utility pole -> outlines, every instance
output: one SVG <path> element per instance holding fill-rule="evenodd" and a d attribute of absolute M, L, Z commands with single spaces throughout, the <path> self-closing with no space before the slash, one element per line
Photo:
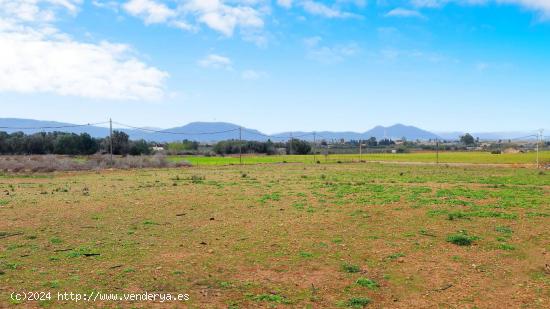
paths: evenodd
<path fill-rule="evenodd" d="M 315 154 L 316 148 L 316 132 L 313 132 L 313 151 L 314 163 L 316 163 L 316 152 Z"/>
<path fill-rule="evenodd" d="M 292 155 L 292 143 L 293 139 L 292 132 L 290 132 L 289 148 L 289 155 Z"/>
<path fill-rule="evenodd" d="M 436 164 L 439 165 L 439 141 L 436 137 Z"/>
<path fill-rule="evenodd" d="M 239 127 L 239 157 L 240 165 L 242 165 L 242 127 Z"/>
<path fill-rule="evenodd" d="M 112 120 L 111 117 L 109 121 L 110 125 L 110 162 L 111 168 L 113 165 L 113 135 L 112 124 Z"/>
<path fill-rule="evenodd" d="M 543 129 L 540 129 L 538 135 L 537 135 L 536 152 L 537 152 L 536 156 L 537 164 L 537 168 L 540 168 L 539 151 L 539 145 L 542 141 Z"/>
<path fill-rule="evenodd" d="M 362 160 L 362 140 L 359 140 L 359 157 L 360 159 L 359 161 L 361 164 Z"/>

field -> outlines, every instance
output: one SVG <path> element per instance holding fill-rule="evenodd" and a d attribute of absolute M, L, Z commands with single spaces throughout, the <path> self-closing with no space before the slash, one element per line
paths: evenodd
<path fill-rule="evenodd" d="M 327 156 L 323 155 L 282 155 L 267 156 L 243 155 L 242 164 L 274 163 L 290 162 L 299 163 L 313 163 L 317 161 L 324 163 L 348 162 L 371 161 L 405 162 L 432 163 L 436 163 L 436 153 L 432 152 L 421 152 L 419 153 L 387 154 L 381 154 L 365 153 L 360 156 L 357 154 L 331 154 Z M 487 152 L 439 152 L 439 163 L 457 163 L 480 164 L 536 164 L 536 152 L 523 153 L 493 154 Z M 174 162 L 188 161 L 194 165 L 217 165 L 240 164 L 239 156 L 215 157 L 185 156 L 171 156 L 170 160 Z M 539 161 L 550 165 L 550 151 L 541 151 L 539 155 Z"/>
<path fill-rule="evenodd" d="M 524 168 L 477 166 L 448 166 L 365 163 L 325 164 L 320 164 L 276 164 L 207 166 L 220 158 L 210 158 L 193 167 L 164 169 L 116 170 L 0 175 L 0 307 L 84 307 L 71 301 L 49 300 L 30 302 L 9 300 L 11 291 L 92 292 L 172 292 L 190 294 L 190 301 L 169 303 L 115 302 L 91 303 L 84 306 L 138 308 L 271 308 L 550 308 L 550 173 Z M 419 160 L 423 155 L 410 155 Z M 508 156 L 498 155 L 504 162 Z"/>

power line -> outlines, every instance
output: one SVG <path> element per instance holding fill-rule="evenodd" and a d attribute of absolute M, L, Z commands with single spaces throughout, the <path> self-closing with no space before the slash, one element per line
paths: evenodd
<path fill-rule="evenodd" d="M 269 135 L 265 134 L 255 131 L 249 129 L 243 128 L 243 130 L 248 132 L 251 134 L 265 137 L 269 138 L 278 139 L 291 139 L 303 137 L 308 136 L 316 134 L 312 132 L 311 133 L 307 133 L 295 136 L 291 135 L 286 136 L 284 135 Z"/>
<path fill-rule="evenodd" d="M 125 124 L 118 122 L 113 121 L 113 123 L 126 127 L 133 129 L 149 132 L 156 133 L 164 134 L 179 135 L 208 135 L 221 134 L 230 132 L 234 132 L 239 130 L 239 128 L 230 129 L 221 131 L 203 132 L 176 132 L 161 130 L 157 130 L 139 127 L 134 126 Z"/>
<path fill-rule="evenodd" d="M 103 122 L 92 123 L 82 124 L 72 125 L 54 126 L 34 127 L 16 127 L 0 126 L 0 129 L 24 130 L 34 130 L 55 129 L 71 128 L 80 127 L 93 126 L 110 123 L 108 122 L 110 121 L 107 121 Z"/>
<path fill-rule="evenodd" d="M 273 136 L 264 134 L 259 132 L 253 131 L 249 129 L 243 128 L 244 131 L 246 131 L 251 134 L 264 137 L 276 139 L 284 139 L 287 137 L 281 136 Z"/>
<path fill-rule="evenodd" d="M 535 134 L 531 135 L 519 137 L 508 139 L 509 140 L 519 140 L 528 138 L 533 137 L 538 137 L 538 134 Z M 501 140 L 505 140 L 507 139 L 503 139 Z"/>

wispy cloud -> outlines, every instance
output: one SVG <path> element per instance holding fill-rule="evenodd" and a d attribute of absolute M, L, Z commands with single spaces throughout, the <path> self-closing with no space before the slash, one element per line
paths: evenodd
<path fill-rule="evenodd" d="M 345 44 L 339 44 L 328 46 L 322 44 L 322 38 L 317 36 L 304 39 L 304 45 L 307 51 L 307 58 L 317 61 L 321 63 L 328 64 L 337 63 L 342 61 L 346 58 L 356 55 L 360 50 L 360 48 L 357 43 L 353 42 Z"/>
<path fill-rule="evenodd" d="M 142 18 L 146 24 L 163 23 L 177 15 L 175 10 L 168 8 L 165 4 L 161 3 L 151 0 L 130 0 L 123 5 L 124 10 L 131 15 Z"/>
<path fill-rule="evenodd" d="M 225 69 L 229 70 L 232 69 L 232 62 L 230 58 L 216 54 L 210 54 L 205 57 L 201 59 L 198 61 L 198 65 L 205 68 L 220 69 Z"/>
<path fill-rule="evenodd" d="M 306 12 L 310 13 L 310 14 L 328 18 L 348 18 L 359 17 L 359 15 L 341 10 L 341 9 L 335 6 L 328 6 L 322 3 L 314 1 L 308 1 L 310 0 L 302 2 L 301 4 Z"/>
<path fill-rule="evenodd" d="M 422 18 L 426 18 L 421 13 L 415 10 L 406 9 L 402 8 L 396 8 L 386 13 L 385 17 L 409 17 Z"/>
<path fill-rule="evenodd" d="M 145 24 L 164 23 L 171 26 L 190 31 L 197 31 L 202 24 L 226 37 L 232 37 L 238 27 L 245 33 L 244 39 L 258 43 L 257 34 L 252 41 L 251 38 L 254 31 L 259 32 L 264 28 L 263 12 L 265 11 L 262 3 L 258 1 L 233 1 L 229 2 L 221 0 L 189 0 L 176 2 L 177 4 L 171 7 L 161 0 L 129 0 L 122 5 L 124 9 L 128 14 L 142 19 Z"/>
<path fill-rule="evenodd" d="M 456 62 L 456 60 L 448 57 L 439 53 L 435 52 L 424 51 L 415 49 L 402 49 L 390 48 L 387 48 L 380 50 L 379 55 L 381 59 L 388 61 L 397 61 L 405 59 L 413 59 L 435 63 L 448 62 Z"/>
<path fill-rule="evenodd" d="M 413 0 L 412 4 L 417 7 L 436 8 L 442 7 L 449 3 L 455 3 L 461 5 L 485 5 L 490 4 L 513 5 L 517 5 L 533 11 L 539 12 L 542 19 L 550 19 L 550 1 L 546 0 Z"/>
<path fill-rule="evenodd" d="M 250 81 L 254 80 L 258 80 L 267 77 L 267 73 L 262 71 L 252 70 L 246 70 L 241 73 L 241 78 L 245 80 L 250 80 Z"/>
<path fill-rule="evenodd" d="M 277 0 L 277 4 L 282 7 L 287 8 L 285 9 L 290 9 L 292 7 L 293 3 L 293 1 L 291 0 Z"/>

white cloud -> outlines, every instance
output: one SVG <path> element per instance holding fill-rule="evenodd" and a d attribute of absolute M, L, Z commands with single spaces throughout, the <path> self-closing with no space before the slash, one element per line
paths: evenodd
<path fill-rule="evenodd" d="M 95 7 L 112 10 L 113 11 L 117 13 L 119 12 L 119 3 L 113 0 L 102 1 L 100 0 L 93 0 L 92 3 Z"/>
<path fill-rule="evenodd" d="M 264 45 L 265 36 L 261 34 L 264 24 L 262 15 L 269 11 L 263 0 L 234 0 L 230 1 L 218 0 L 183 0 L 175 1 L 176 7 L 172 8 L 167 5 L 166 1 L 156 0 L 130 0 L 123 4 L 123 7 L 128 14 L 142 19 L 145 24 L 164 23 L 170 26 L 189 31 L 198 31 L 201 24 L 228 37 L 232 37 L 236 29 L 240 28 L 244 40 L 248 41 L 252 41 L 259 45 Z"/>
<path fill-rule="evenodd" d="M 201 67 L 217 69 L 232 69 L 232 60 L 227 57 L 215 54 L 210 54 L 198 61 L 198 63 Z"/>
<path fill-rule="evenodd" d="M 425 18 L 422 14 L 417 11 L 408 9 L 400 8 L 395 8 L 387 13 L 385 16 L 388 17 L 408 17 Z"/>
<path fill-rule="evenodd" d="M 354 42 L 346 44 L 341 44 L 330 46 L 322 45 L 322 38 L 317 36 L 304 39 L 304 44 L 307 50 L 307 56 L 309 59 L 317 61 L 321 63 L 328 64 L 337 63 L 342 61 L 346 58 L 356 55 L 360 51 L 360 47 Z"/>
<path fill-rule="evenodd" d="M 358 17 L 358 15 L 351 13 L 342 11 L 336 7 L 330 7 L 324 4 L 317 2 L 308 0 L 301 3 L 305 11 L 311 14 L 320 16 L 328 18 L 345 18 Z"/>
<path fill-rule="evenodd" d="M 414 6 L 419 7 L 436 8 L 441 7 L 449 3 L 454 2 L 461 5 L 484 5 L 493 3 L 494 4 L 500 4 L 517 5 L 540 13 L 542 18 L 550 18 L 550 0 L 460 0 L 413 0 L 412 3 Z"/>
<path fill-rule="evenodd" d="M 517 4 L 526 7 L 526 8 L 540 12 L 543 16 L 545 18 L 550 18 L 550 1 L 546 0 L 497 0 L 498 3 L 513 4 Z"/>
<path fill-rule="evenodd" d="M 277 0 L 277 4 L 280 6 L 288 9 L 292 7 L 293 1 L 291 0 Z"/>
<path fill-rule="evenodd" d="M 306 46 L 306 47 L 313 48 L 319 45 L 319 44 L 322 40 L 323 39 L 319 36 L 315 36 L 313 37 L 305 38 L 303 41 Z"/>
<path fill-rule="evenodd" d="M 397 61 L 403 59 L 413 59 L 421 61 L 425 61 L 434 63 L 451 62 L 457 62 L 455 59 L 449 58 L 445 56 L 438 53 L 421 51 L 422 50 L 409 50 L 401 49 L 387 48 L 379 51 L 379 55 L 383 60 L 390 61 Z"/>
<path fill-rule="evenodd" d="M 53 23 L 59 11 L 64 10 L 72 14 L 78 11 L 79 0 L 26 0 L 15 2 L 0 0 L 0 63 L 0 92 L 36 93 L 34 92 L 102 99 L 153 100 L 164 96 L 163 83 L 167 73 L 145 64 L 134 56 L 129 46 L 105 42 L 95 43 L 79 42 L 57 29 Z"/>
<path fill-rule="evenodd" d="M 124 10 L 131 15 L 142 18 L 146 24 L 162 23 L 167 21 L 170 18 L 175 16 L 176 12 L 168 7 L 162 3 L 157 2 L 153 0 L 131 0 L 123 5 Z"/>
<path fill-rule="evenodd" d="M 267 76 L 267 73 L 261 71 L 251 70 L 246 70 L 241 73 L 241 78 L 245 80 L 258 80 L 263 78 Z"/>
<path fill-rule="evenodd" d="M 56 12 L 61 9 L 65 10 L 72 14 L 76 13 L 78 7 L 82 0 L 4 0 L 0 0 L 0 13 L 4 18 L 21 21 L 32 22 L 49 22 L 54 20 Z"/>
<path fill-rule="evenodd" d="M 435 8 L 440 7 L 452 0 L 413 0 L 412 3 L 414 6 L 419 7 Z"/>
<path fill-rule="evenodd" d="M 236 27 L 247 28 L 262 28 L 264 24 L 263 20 L 260 16 L 260 12 L 252 7 L 242 5 L 232 6 L 224 4 L 221 0 L 191 0 L 182 6 L 182 11 L 187 14 L 192 14 L 200 23 L 204 23 L 210 28 L 219 32 L 229 37 L 232 36 Z"/>

